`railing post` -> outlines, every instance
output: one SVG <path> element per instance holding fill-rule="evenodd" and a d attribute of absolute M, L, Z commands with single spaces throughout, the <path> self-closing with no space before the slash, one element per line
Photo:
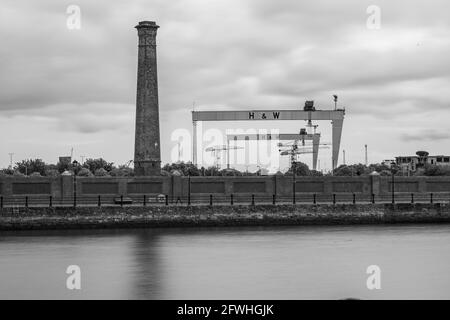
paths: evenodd
<path fill-rule="evenodd" d="M 394 186 L 394 178 L 392 178 L 392 190 L 391 194 L 392 198 L 392 204 L 395 204 L 395 193 L 394 189 L 395 191 Z M 393 175 L 392 177 L 394 177 Z"/>
<path fill-rule="evenodd" d="M 25 207 L 28 208 L 28 196 L 26 196 L 25 199 Z"/>
<path fill-rule="evenodd" d="M 53 199 L 51 195 L 50 194 L 49 201 L 49 207 L 52 208 L 53 204 Z"/>
<path fill-rule="evenodd" d="M 98 207 L 101 207 L 101 195 L 98 195 L 98 199 L 97 204 Z"/>
<path fill-rule="evenodd" d="M 273 194 L 272 199 L 272 204 L 275 205 L 276 203 L 276 196 L 277 195 Z"/>
<path fill-rule="evenodd" d="M 353 204 L 356 204 L 356 195 L 357 194 L 353 193 L 353 201 L 352 199 Z"/>
<path fill-rule="evenodd" d="M 371 197 L 373 198 L 371 200 L 372 204 L 375 204 L 375 196 L 372 192 Z"/>
<path fill-rule="evenodd" d="M 413 205 L 414 201 L 414 195 L 415 194 L 411 193 L 411 202 Z"/>
<path fill-rule="evenodd" d="M 333 205 L 337 204 L 336 203 L 336 194 L 333 194 Z"/>
<path fill-rule="evenodd" d="M 255 204 L 255 197 L 253 193 L 252 195 L 252 206 L 256 205 Z"/>
<path fill-rule="evenodd" d="M 313 204 L 316 204 L 317 203 L 316 199 L 316 195 L 314 192 L 313 197 Z"/>
<path fill-rule="evenodd" d="M 233 205 L 234 205 L 234 198 L 232 193 L 230 196 L 230 204 Z"/>
<path fill-rule="evenodd" d="M 147 199 L 146 201 L 146 196 L 144 193 L 143 198 L 143 204 L 144 208 L 146 205 Z"/>
<path fill-rule="evenodd" d="M 210 194 L 209 199 L 210 206 L 214 205 L 213 204 L 213 198 L 212 194 Z"/>
<path fill-rule="evenodd" d="M 392 171 L 392 191 L 391 189 L 392 195 L 392 204 L 395 204 L 395 183 L 394 174 Z"/>
<path fill-rule="evenodd" d="M 120 196 L 121 203 L 121 207 L 123 207 L 123 195 Z"/>
<path fill-rule="evenodd" d="M 73 207 L 76 207 L 77 205 L 77 197 L 76 193 L 74 193 L 73 200 Z"/>
<path fill-rule="evenodd" d="M 433 204 L 433 193 L 430 193 L 430 203 Z"/>
<path fill-rule="evenodd" d="M 3 196 L 0 196 L 0 209 L 2 209 L 4 204 L 3 205 L 4 198 L 3 200 Z"/>
<path fill-rule="evenodd" d="M 168 206 L 169 202 L 169 197 L 166 193 L 165 198 L 165 205 Z"/>

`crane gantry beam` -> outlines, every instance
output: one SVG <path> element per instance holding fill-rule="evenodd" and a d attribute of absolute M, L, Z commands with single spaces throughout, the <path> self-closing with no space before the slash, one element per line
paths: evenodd
<path fill-rule="evenodd" d="M 332 165 L 333 169 L 337 167 L 342 131 L 344 117 L 345 113 L 345 109 L 325 110 L 292 110 L 281 109 L 277 110 L 260 110 L 238 111 L 192 111 L 193 131 L 193 160 L 194 164 L 197 164 L 197 121 L 268 121 L 291 120 L 308 120 L 309 122 L 313 120 L 331 120 L 332 128 Z"/>

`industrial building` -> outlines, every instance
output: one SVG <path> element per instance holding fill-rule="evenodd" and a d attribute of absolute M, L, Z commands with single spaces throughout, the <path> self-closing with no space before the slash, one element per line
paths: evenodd
<path fill-rule="evenodd" d="M 396 164 L 403 169 L 411 171 L 416 171 L 418 168 L 423 167 L 428 164 L 431 165 L 450 166 L 450 156 L 438 155 L 430 156 L 428 152 L 424 151 L 418 151 L 415 156 L 400 156 L 396 157 Z"/>

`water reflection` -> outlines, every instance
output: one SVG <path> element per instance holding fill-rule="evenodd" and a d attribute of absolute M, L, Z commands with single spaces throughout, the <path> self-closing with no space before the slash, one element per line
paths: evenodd
<path fill-rule="evenodd" d="M 158 232 L 154 230 L 137 230 L 134 241 L 134 245 L 131 249 L 133 252 L 133 266 L 130 272 L 132 275 L 131 297 L 138 299 L 158 299 L 162 290 L 161 281 L 162 278 L 160 260 L 159 249 L 160 248 Z"/>
<path fill-rule="evenodd" d="M 450 225 L 403 225 L 399 226 L 285 227 L 179 229 L 144 229 L 110 230 L 10 232 L 0 234 L 0 298 L 79 299 L 311 299 L 317 298 L 338 299 L 351 297 L 365 299 L 387 299 L 450 298 Z M 67 265 L 78 264 L 82 270 L 82 291 L 69 291 L 65 286 Z M 372 264 L 378 264 L 382 271 L 382 289 L 369 291 L 366 286 L 366 267 Z"/>

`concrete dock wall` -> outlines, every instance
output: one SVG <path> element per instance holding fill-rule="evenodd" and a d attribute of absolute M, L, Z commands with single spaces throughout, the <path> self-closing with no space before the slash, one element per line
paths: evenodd
<path fill-rule="evenodd" d="M 51 195 L 55 198 L 72 198 L 75 189 L 78 196 L 91 196 L 104 195 L 119 196 L 154 195 L 163 194 L 168 195 L 172 199 L 187 197 L 189 190 L 193 196 L 222 195 L 257 195 L 270 197 L 274 194 L 278 197 L 292 196 L 294 182 L 292 176 L 285 176 L 214 177 L 182 177 L 178 176 L 164 177 L 80 177 L 64 176 L 52 178 L 46 177 L 0 177 L 0 196 L 47 196 Z M 338 194 L 345 193 L 385 195 L 390 193 L 392 189 L 392 177 L 380 176 L 348 177 L 330 177 L 296 177 L 295 188 L 297 194 Z M 395 177 L 394 188 L 396 193 L 450 193 L 450 177 Z"/>
<path fill-rule="evenodd" d="M 446 204 L 383 204 L 345 205 L 267 205 L 245 206 L 165 206 L 137 207 L 105 207 L 99 208 L 93 207 L 71 208 L 6 208 L 0 209 L 0 230 L 74 229 L 113 228 L 170 227 L 213 227 L 236 226 L 292 225 L 379 224 L 406 223 L 450 223 L 450 206 Z"/>

